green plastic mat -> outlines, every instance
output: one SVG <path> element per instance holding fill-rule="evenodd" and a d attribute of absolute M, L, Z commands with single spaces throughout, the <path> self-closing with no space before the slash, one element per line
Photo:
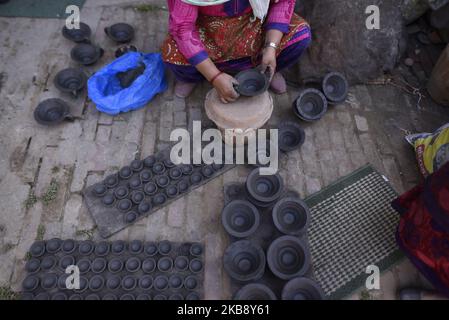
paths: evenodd
<path fill-rule="evenodd" d="M 309 236 L 313 265 L 316 277 L 329 299 L 342 299 L 364 285 L 369 274 L 365 274 L 367 266 L 372 265 L 378 266 L 381 272 L 387 270 L 404 257 L 396 244 L 395 233 L 399 220 L 399 215 L 391 208 L 391 202 L 398 196 L 387 180 L 370 166 L 366 166 L 356 171 L 306 199 L 306 202 L 311 209 L 311 225 L 309 231 Z"/>
<path fill-rule="evenodd" d="M 11 0 L 4 4 L 0 4 L 0 16 L 5 17 L 19 17 L 42 18 L 63 18 L 67 17 L 66 11 L 66 7 L 70 5 L 77 5 L 81 9 L 85 2 L 85 0 Z"/>

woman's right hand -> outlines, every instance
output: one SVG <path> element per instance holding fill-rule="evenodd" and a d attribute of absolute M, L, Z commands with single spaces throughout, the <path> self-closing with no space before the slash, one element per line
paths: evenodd
<path fill-rule="evenodd" d="M 238 84 L 237 80 L 231 76 L 225 73 L 223 73 L 220 75 L 214 80 L 213 85 L 217 91 L 219 95 L 222 102 L 226 104 L 227 103 L 236 101 L 239 97 L 239 94 L 235 91 L 234 86 L 234 84 Z"/>

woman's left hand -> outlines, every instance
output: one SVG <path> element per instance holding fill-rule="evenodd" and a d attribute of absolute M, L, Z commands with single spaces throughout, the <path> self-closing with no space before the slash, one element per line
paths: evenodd
<path fill-rule="evenodd" d="M 273 77 L 277 67 L 276 51 L 274 48 L 268 47 L 263 50 L 263 52 L 261 66 L 261 72 L 265 74 L 267 72 L 269 72 L 270 79 L 270 83 Z"/>

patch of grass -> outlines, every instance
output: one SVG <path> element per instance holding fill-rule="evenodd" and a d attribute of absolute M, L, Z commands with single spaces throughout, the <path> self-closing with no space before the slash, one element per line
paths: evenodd
<path fill-rule="evenodd" d="M 88 240 L 92 240 L 93 238 L 93 234 L 96 229 L 96 227 L 92 228 L 94 229 L 86 230 L 80 230 L 76 231 L 76 236 L 79 237 L 83 237 Z"/>
<path fill-rule="evenodd" d="M 20 295 L 11 290 L 11 288 L 7 287 L 0 287 L 0 300 L 18 300 Z"/>
<path fill-rule="evenodd" d="M 28 251 L 25 255 L 24 259 L 25 261 L 29 261 L 32 257 L 31 253 L 29 252 Z"/>
<path fill-rule="evenodd" d="M 42 224 L 41 223 L 38 227 L 37 231 L 36 240 L 37 241 L 42 241 L 44 237 L 46 230 L 45 226 Z"/>
<path fill-rule="evenodd" d="M 162 9 L 164 9 L 160 7 L 155 5 L 149 4 L 143 4 L 135 6 L 135 10 L 139 12 L 154 12 Z"/>
<path fill-rule="evenodd" d="M 58 166 L 54 166 L 52 169 L 52 173 L 55 174 L 59 173 L 60 172 L 60 168 Z"/>
<path fill-rule="evenodd" d="M 57 198 L 58 190 L 59 190 L 59 186 L 58 182 L 54 179 L 53 178 L 46 192 L 42 197 L 41 199 L 45 206 L 46 205 L 47 206 L 53 201 Z"/>
<path fill-rule="evenodd" d="M 30 192 L 27 199 L 26 199 L 24 204 L 27 210 L 31 208 L 36 204 L 38 200 L 36 196 L 32 190 L 30 190 Z"/>

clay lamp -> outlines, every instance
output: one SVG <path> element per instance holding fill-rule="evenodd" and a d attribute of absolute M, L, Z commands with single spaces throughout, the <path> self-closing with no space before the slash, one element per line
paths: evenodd
<path fill-rule="evenodd" d="M 125 268 L 128 272 L 133 273 L 134 273 L 140 270 L 141 266 L 141 260 L 135 257 L 132 257 L 128 259 L 125 264 Z"/>
<path fill-rule="evenodd" d="M 140 191 L 133 191 L 131 195 L 131 199 L 134 204 L 138 205 L 144 201 L 145 197 L 145 196 L 144 192 Z"/>
<path fill-rule="evenodd" d="M 91 36 L 91 28 L 86 23 L 80 22 L 80 25 L 78 29 L 70 29 L 66 27 L 68 26 L 64 26 L 62 30 L 62 34 L 65 38 L 69 40 L 77 43 L 85 41 L 88 41 Z"/>
<path fill-rule="evenodd" d="M 147 275 L 146 276 L 140 277 L 138 287 L 139 285 L 139 288 L 146 291 L 146 290 L 150 290 L 153 286 L 153 279 L 151 276 Z"/>
<path fill-rule="evenodd" d="M 93 194 L 98 197 L 100 197 L 104 196 L 107 192 L 108 189 L 107 188 L 103 183 L 97 183 L 93 188 Z"/>
<path fill-rule="evenodd" d="M 93 292 L 98 292 L 104 289 L 105 283 L 105 281 L 103 277 L 98 275 L 96 275 L 92 277 L 89 282 L 89 289 Z"/>
<path fill-rule="evenodd" d="M 167 289 L 169 284 L 169 281 L 167 277 L 165 276 L 159 276 L 155 278 L 153 284 L 154 289 L 159 290 L 157 291 L 162 291 Z"/>
<path fill-rule="evenodd" d="M 51 98 L 43 101 L 38 105 L 34 112 L 34 117 L 37 122 L 42 125 L 48 126 L 52 126 L 57 125 L 61 123 L 66 120 L 73 121 L 74 119 L 70 112 L 70 108 L 68 104 L 64 101 L 60 99 L 55 98 Z"/>
<path fill-rule="evenodd" d="M 128 188 L 124 187 L 125 186 L 121 186 L 114 190 L 114 195 L 116 199 L 120 200 L 124 199 L 129 196 L 129 192 Z"/>
<path fill-rule="evenodd" d="M 107 294 L 102 297 L 102 301 L 114 301 L 118 300 L 118 297 L 116 295 L 109 293 Z"/>
<path fill-rule="evenodd" d="M 273 300 L 277 300 L 277 299 L 273 291 L 265 285 L 261 284 L 250 284 L 241 288 L 236 294 L 234 298 L 234 300 L 247 300 L 260 301 L 258 300 L 264 301 Z"/>
<path fill-rule="evenodd" d="M 80 277 L 80 285 L 79 289 L 75 290 L 80 293 L 81 293 L 87 290 L 88 288 L 89 282 L 87 278 L 85 277 Z"/>
<path fill-rule="evenodd" d="M 202 167 L 201 172 L 204 177 L 207 178 L 207 179 L 212 177 L 214 173 L 214 169 L 213 169 L 212 165 L 206 165 Z"/>
<path fill-rule="evenodd" d="M 75 264 L 75 258 L 72 256 L 68 255 L 63 257 L 59 260 L 59 267 L 62 271 L 66 272 L 64 271 L 70 266 L 76 265 Z"/>
<path fill-rule="evenodd" d="M 168 198 L 174 198 L 178 196 L 179 192 L 178 187 L 176 185 L 172 185 L 168 187 L 167 186 L 166 193 Z"/>
<path fill-rule="evenodd" d="M 112 207 L 115 203 L 115 196 L 112 194 L 107 194 L 102 198 L 102 202 L 104 206 L 108 207 Z"/>
<path fill-rule="evenodd" d="M 90 294 L 86 296 L 85 300 L 88 301 L 97 301 L 101 300 L 100 296 L 96 294 Z"/>
<path fill-rule="evenodd" d="M 183 295 L 182 295 L 178 293 L 175 293 L 171 295 L 168 298 L 168 300 L 175 301 L 183 301 L 184 299 Z"/>
<path fill-rule="evenodd" d="M 145 159 L 144 160 L 144 166 L 148 168 L 152 168 L 156 163 L 157 161 L 155 156 L 150 156 Z"/>
<path fill-rule="evenodd" d="M 144 166 L 143 161 L 139 160 L 136 160 L 132 161 L 130 165 L 131 169 L 135 172 L 139 172 L 144 169 L 143 168 Z"/>
<path fill-rule="evenodd" d="M 41 262 L 41 269 L 44 271 L 48 271 L 52 269 L 57 263 L 56 258 L 53 256 L 47 256 L 43 258 Z"/>
<path fill-rule="evenodd" d="M 273 222 L 278 230 L 283 233 L 287 235 L 291 235 L 298 236 L 306 233 L 309 224 L 310 214 L 308 206 L 301 200 L 296 198 L 284 198 L 279 201 L 274 207 L 272 211 Z"/>
<path fill-rule="evenodd" d="M 259 167 L 251 172 L 247 179 L 246 184 L 246 188 L 250 196 L 250 200 L 255 200 L 256 205 L 270 204 L 279 199 L 282 194 L 284 190 L 284 186 L 282 178 L 279 174 L 269 176 L 261 175 Z"/>
<path fill-rule="evenodd" d="M 326 98 L 319 90 L 311 88 L 303 90 L 295 101 L 293 107 L 295 114 L 302 120 L 310 122 L 320 120 L 324 115 L 327 111 L 328 107 L 328 103 Z"/>
<path fill-rule="evenodd" d="M 199 185 L 203 180 L 203 175 L 198 172 L 194 172 L 190 177 L 190 181 L 192 185 Z"/>
<path fill-rule="evenodd" d="M 173 268 L 173 260 L 169 257 L 164 257 L 160 259 L 159 258 L 157 266 L 159 271 L 166 273 L 171 271 Z"/>
<path fill-rule="evenodd" d="M 117 255 L 122 255 L 127 249 L 126 243 L 125 242 L 121 240 L 116 240 L 118 241 L 114 241 L 111 246 L 111 250 L 112 254 Z"/>
<path fill-rule="evenodd" d="M 179 167 L 174 167 L 169 170 L 169 175 L 170 179 L 174 180 L 178 180 L 183 176 L 183 172 L 181 168 Z"/>
<path fill-rule="evenodd" d="M 158 252 L 162 255 L 168 255 L 170 254 L 172 250 L 172 246 L 170 242 L 168 241 L 161 241 L 158 245 Z"/>
<path fill-rule="evenodd" d="M 133 254 L 137 255 L 143 252 L 143 245 L 142 241 L 138 240 L 134 240 L 130 242 L 129 246 L 129 250 L 131 254 Z"/>
<path fill-rule="evenodd" d="M 203 264 L 201 260 L 199 259 L 193 259 L 192 261 L 191 259 L 189 266 L 189 270 L 193 273 L 200 273 L 203 269 Z"/>
<path fill-rule="evenodd" d="M 285 121 L 280 124 L 278 133 L 279 137 L 279 148 L 281 151 L 288 152 L 299 149 L 303 145 L 305 141 L 305 133 L 299 124 L 289 121 Z"/>
<path fill-rule="evenodd" d="M 73 48 L 71 52 L 71 58 L 76 62 L 86 66 L 92 65 L 96 63 L 104 54 L 104 50 L 102 48 L 95 46 L 91 44 L 84 43 L 80 43 Z"/>
<path fill-rule="evenodd" d="M 153 204 L 155 207 L 160 206 L 162 206 L 167 200 L 167 196 L 161 192 L 153 197 Z"/>
<path fill-rule="evenodd" d="M 131 211 L 124 215 L 124 222 L 127 224 L 131 224 L 135 222 L 138 218 L 139 216 L 137 212 Z"/>
<path fill-rule="evenodd" d="M 69 299 L 71 301 L 82 301 L 83 299 L 84 298 L 80 295 L 78 294 L 74 294 L 70 296 Z"/>
<path fill-rule="evenodd" d="M 92 241 L 86 240 L 87 241 L 82 241 L 79 245 L 78 249 L 80 254 L 86 256 L 90 255 L 94 250 L 95 247 L 93 242 Z"/>
<path fill-rule="evenodd" d="M 193 276 L 189 276 L 185 278 L 184 283 L 184 287 L 189 290 L 195 290 L 197 288 L 198 284 L 198 283 L 195 277 Z"/>
<path fill-rule="evenodd" d="M 190 186 L 190 181 L 187 179 L 181 179 L 183 180 L 179 181 L 177 185 L 179 193 L 181 194 L 185 193 L 189 190 Z"/>
<path fill-rule="evenodd" d="M 168 176 L 162 175 L 161 176 L 157 176 L 155 179 L 156 183 L 160 188 L 164 188 L 168 186 L 170 182 L 170 178 Z"/>
<path fill-rule="evenodd" d="M 96 274 L 98 274 L 102 273 L 106 270 L 107 266 L 107 261 L 103 258 L 99 257 L 101 258 L 98 258 L 94 259 L 91 265 L 91 271 Z"/>
<path fill-rule="evenodd" d="M 134 295 L 130 294 L 125 294 L 120 297 L 120 301 L 134 301 L 135 299 Z"/>
<path fill-rule="evenodd" d="M 224 256 L 224 267 L 229 276 L 233 279 L 240 282 L 253 281 L 259 280 L 262 277 L 265 270 L 266 260 L 264 252 L 261 247 L 246 240 L 242 240 L 232 243 L 226 250 Z"/>
<path fill-rule="evenodd" d="M 132 177 L 134 178 L 130 179 L 129 184 L 130 189 L 136 190 L 137 189 L 141 187 L 142 185 L 142 180 L 141 182 L 140 177 L 136 176 L 138 177 Z"/>
<path fill-rule="evenodd" d="M 46 251 L 49 253 L 53 254 L 59 252 L 61 248 L 62 244 L 62 240 L 57 238 L 55 238 L 48 241 L 47 240 L 46 247 Z"/>
<path fill-rule="evenodd" d="M 152 258 L 148 258 L 144 260 L 142 264 L 142 269 L 144 272 L 145 273 L 149 274 L 154 272 L 156 268 L 156 263 L 154 259 Z"/>
<path fill-rule="evenodd" d="M 136 288 L 137 284 L 137 281 L 135 277 L 130 275 L 123 277 L 121 285 L 124 290 L 127 291 L 132 291 Z"/>
<path fill-rule="evenodd" d="M 275 240 L 270 246 L 267 252 L 267 256 L 268 266 L 275 276 L 283 280 L 290 280 L 297 277 L 303 276 L 308 270 L 310 266 L 310 259 L 309 254 L 303 242 L 299 238 L 292 236 L 284 236 Z"/>
<path fill-rule="evenodd" d="M 22 283 L 22 287 L 24 291 L 28 291 L 29 292 L 33 291 L 38 288 L 39 284 L 39 278 L 35 276 L 27 276 Z"/>
<path fill-rule="evenodd" d="M 84 88 L 87 82 L 87 77 L 83 71 L 77 68 L 68 68 L 63 70 L 62 70 L 55 76 L 54 83 L 57 89 L 58 89 L 62 92 L 71 93 L 76 97 L 80 91 Z"/>
<path fill-rule="evenodd" d="M 203 253 L 203 248 L 202 244 L 198 243 L 194 243 L 190 246 L 190 250 L 189 250 L 191 255 L 194 256 L 198 257 L 202 255 Z"/>
<path fill-rule="evenodd" d="M 172 289 L 176 289 L 174 290 L 181 289 L 183 285 L 183 278 L 180 276 L 175 274 L 169 277 L 169 287 Z"/>
<path fill-rule="evenodd" d="M 151 180 L 153 176 L 152 172 L 149 170 L 145 170 L 140 173 L 140 178 L 143 183 L 147 183 L 147 182 L 151 181 Z"/>
<path fill-rule="evenodd" d="M 131 168 L 132 167 L 126 166 L 121 169 L 120 169 L 119 173 L 119 177 L 124 180 L 129 179 L 133 174 L 133 172 Z"/>
<path fill-rule="evenodd" d="M 147 201 L 144 201 L 140 203 L 137 210 L 138 210 L 139 215 L 144 215 L 150 212 L 152 208 L 152 207 L 151 203 Z"/>
<path fill-rule="evenodd" d="M 35 296 L 32 293 L 26 292 L 25 293 L 21 293 L 20 298 L 21 301 L 31 301 L 35 300 Z"/>
<path fill-rule="evenodd" d="M 133 204 L 132 203 L 129 199 L 124 199 L 119 201 L 117 207 L 121 212 L 125 212 L 129 211 L 132 207 Z"/>
<path fill-rule="evenodd" d="M 58 279 L 57 275 L 52 273 L 51 273 L 44 275 L 41 279 L 41 287 L 46 290 L 51 290 L 57 287 Z"/>
<path fill-rule="evenodd" d="M 177 257 L 176 257 L 174 262 L 174 266 L 177 271 L 186 271 L 189 267 L 189 259 L 185 256 L 179 256 Z"/>
<path fill-rule="evenodd" d="M 108 37 L 114 41 L 118 43 L 126 43 L 130 42 L 134 38 L 135 32 L 134 28 L 130 25 L 126 23 L 118 23 L 104 29 L 105 32 Z"/>
<path fill-rule="evenodd" d="M 59 292 L 52 295 L 51 300 L 54 301 L 64 301 L 68 300 L 68 296 L 65 293 Z"/>
<path fill-rule="evenodd" d="M 247 201 L 241 200 L 236 200 L 231 202 L 223 209 L 222 216 L 222 223 L 227 233 L 237 238 L 245 238 L 250 236 L 255 233 L 258 228 L 260 224 L 260 214 L 258 209 L 251 203 Z"/>
<path fill-rule="evenodd" d="M 246 70 L 239 73 L 235 77 L 238 83 L 239 84 L 235 86 L 235 90 L 241 95 L 251 97 L 257 96 L 263 93 L 268 90 L 269 84 L 269 77 L 261 72 L 257 69 L 249 69 L 251 70 Z"/>
<path fill-rule="evenodd" d="M 115 275 L 109 275 L 106 279 L 106 288 L 110 290 L 115 290 L 119 288 L 121 284 L 121 279 L 119 276 Z"/>
<path fill-rule="evenodd" d="M 33 258 L 27 262 L 25 266 L 25 270 L 30 274 L 32 274 L 36 273 L 40 271 L 40 267 L 41 263 L 39 259 Z"/>
<path fill-rule="evenodd" d="M 61 247 L 62 251 L 66 254 L 70 254 L 76 251 L 77 247 L 77 245 L 75 241 L 70 239 L 63 241 Z"/>
<path fill-rule="evenodd" d="M 287 283 L 284 287 L 282 291 L 282 300 L 325 300 L 326 298 L 324 293 L 321 287 L 314 281 L 308 278 L 302 277 L 293 279 Z"/>
<path fill-rule="evenodd" d="M 108 270 L 112 273 L 118 273 L 122 271 L 124 267 L 124 265 L 121 259 L 117 258 L 114 258 L 110 260 L 108 264 Z"/>
<path fill-rule="evenodd" d="M 113 175 L 109 175 L 104 181 L 104 184 L 109 188 L 114 188 L 118 185 L 119 181 L 118 175 L 116 174 L 111 174 Z"/>
<path fill-rule="evenodd" d="M 169 299 L 168 298 L 167 296 L 162 294 L 157 294 L 159 295 L 155 295 L 153 299 L 153 300 L 157 301 L 161 301 Z"/>
<path fill-rule="evenodd" d="M 146 243 L 144 247 L 144 251 L 146 255 L 151 257 L 155 256 L 158 252 L 158 246 L 154 243 Z"/>
<path fill-rule="evenodd" d="M 176 166 L 169 158 L 164 160 L 163 159 L 163 163 L 165 167 L 170 169 L 171 168 L 175 167 Z"/>
<path fill-rule="evenodd" d="M 185 300 L 192 301 L 196 301 L 201 299 L 199 295 L 196 292 L 192 292 L 190 293 L 186 296 Z"/>
<path fill-rule="evenodd" d="M 336 104 L 341 103 L 345 101 L 348 95 L 349 87 L 348 83 L 345 77 L 341 73 L 335 72 L 330 72 L 324 77 L 322 85 L 322 89 L 324 94 L 329 102 L 329 103 Z"/>
<path fill-rule="evenodd" d="M 150 295 L 146 294 L 139 294 L 136 298 L 137 301 L 148 301 L 152 300 Z"/>
<path fill-rule="evenodd" d="M 37 241 L 33 243 L 29 251 L 32 257 L 40 257 L 43 255 L 44 255 L 46 247 L 44 241 Z"/>
<path fill-rule="evenodd" d="M 152 182 L 148 182 L 150 183 L 145 184 L 144 189 L 145 194 L 150 195 L 148 196 L 152 196 L 154 195 L 158 192 L 158 188 L 156 184 Z"/>
<path fill-rule="evenodd" d="M 191 165 L 186 164 L 181 166 L 181 170 L 184 175 L 191 175 L 193 171 L 193 166 Z"/>
<path fill-rule="evenodd" d="M 67 288 L 67 282 L 66 284 L 68 277 L 69 279 L 69 275 L 64 273 L 65 274 L 60 275 L 58 279 L 58 283 L 57 286 L 59 290 L 66 290 Z"/>
<path fill-rule="evenodd" d="M 85 274 L 90 271 L 91 265 L 91 263 L 89 259 L 85 258 L 84 259 L 80 259 L 77 263 L 77 267 L 78 267 L 81 274 Z"/>
<path fill-rule="evenodd" d="M 163 163 L 159 162 L 157 162 L 153 165 L 152 169 L 154 174 L 156 175 L 160 175 L 164 173 L 165 173 L 166 169 Z"/>

